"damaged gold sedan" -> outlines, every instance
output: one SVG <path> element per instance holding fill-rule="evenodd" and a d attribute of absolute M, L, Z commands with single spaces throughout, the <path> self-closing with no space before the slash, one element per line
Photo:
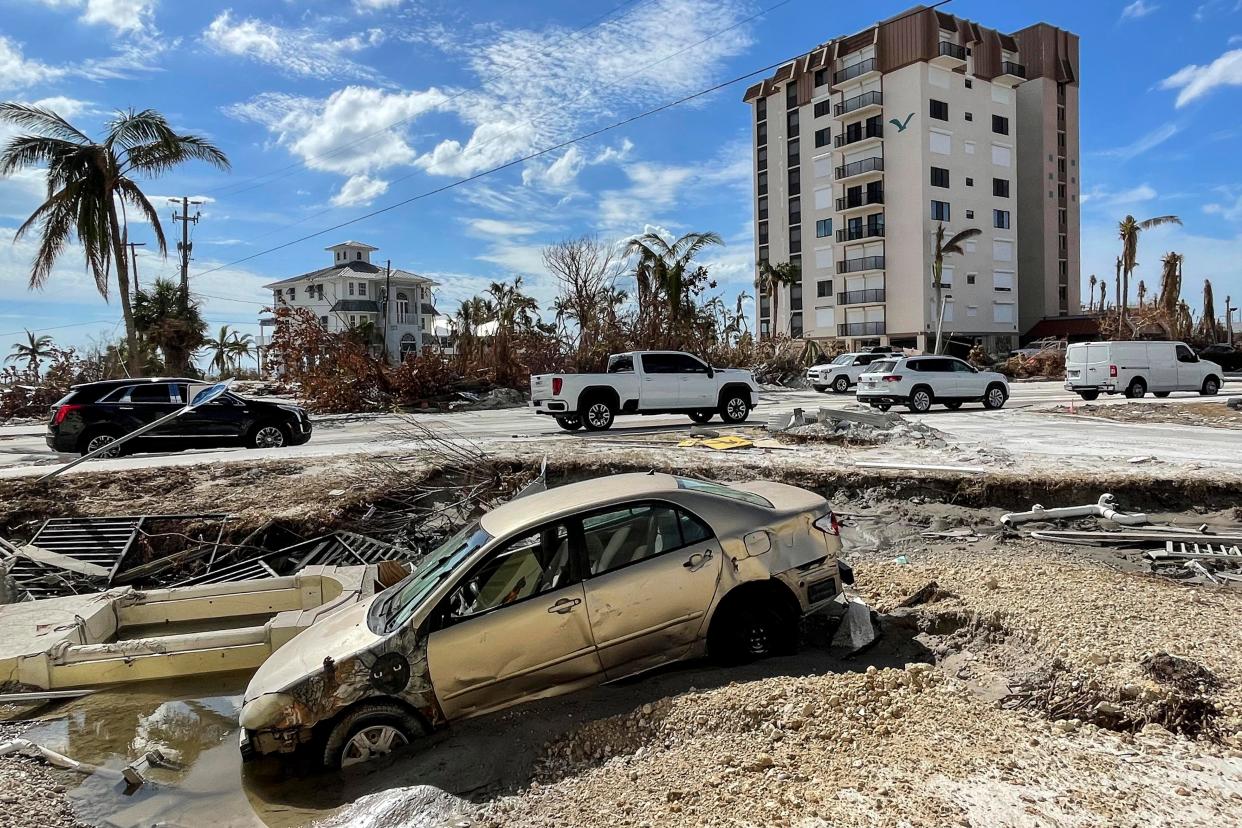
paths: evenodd
<path fill-rule="evenodd" d="M 619 475 L 567 485 L 508 503 L 486 514 L 429 554 L 407 578 L 372 598 L 315 623 L 268 659 L 249 682 L 240 718 L 248 748 L 263 755 L 311 748 L 327 767 L 350 765 L 389 751 L 456 720 L 614 680 L 678 660 L 707 655 L 724 662 L 740 662 L 795 649 L 800 618 L 829 606 L 853 576 L 837 558 L 841 547 L 837 521 L 826 500 L 810 491 L 769 481 L 727 485 L 655 473 Z"/>

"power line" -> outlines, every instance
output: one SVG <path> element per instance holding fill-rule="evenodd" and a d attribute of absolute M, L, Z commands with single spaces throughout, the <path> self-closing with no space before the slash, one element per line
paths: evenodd
<path fill-rule="evenodd" d="M 417 115 L 412 115 L 396 121 L 342 145 L 320 154 L 307 157 L 269 173 L 253 177 L 247 181 L 237 182 L 203 192 L 231 195 L 238 195 L 288 177 L 303 167 L 309 168 L 310 162 L 335 156 L 350 148 L 412 121 Z M 554 46 L 534 54 L 530 59 L 520 62 L 497 74 L 501 76 L 514 72 L 521 66 L 528 65 L 537 57 L 546 57 L 590 28 L 594 28 L 621 9 L 639 0 L 626 0 L 607 12 L 590 20 L 571 32 Z M 446 104 L 479 89 L 472 87 L 460 90 L 444 100 Z M 642 0 L 630 13 L 653 3 L 658 0 Z M 249 186 L 240 186 L 255 181 Z"/>
<path fill-rule="evenodd" d="M 25 333 L 29 330 L 30 333 L 38 333 L 55 330 L 92 325 L 112 324 L 116 321 L 113 319 L 103 319 L 90 321 L 38 328 L 33 330 L 25 329 L 7 332 L 0 332 L 0 336 L 6 336 L 17 335 Z"/>

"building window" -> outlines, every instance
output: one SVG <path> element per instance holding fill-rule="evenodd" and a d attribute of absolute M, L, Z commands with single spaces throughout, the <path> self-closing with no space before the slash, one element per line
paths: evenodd
<path fill-rule="evenodd" d="M 329 322 L 329 317 L 325 316 L 321 316 L 319 320 L 322 328 L 327 329 Z"/>
<path fill-rule="evenodd" d="M 971 208 L 966 211 L 966 219 L 969 220 L 974 218 L 974 212 Z"/>
<path fill-rule="evenodd" d="M 792 225 L 800 223 L 800 197 L 795 197 L 790 199 L 788 204 L 789 218 L 789 224 Z"/>
<path fill-rule="evenodd" d="M 788 177 L 788 191 L 790 195 L 795 195 L 800 193 L 800 176 L 798 168 L 789 172 Z"/>
<path fill-rule="evenodd" d="M 759 252 L 758 259 L 760 263 L 767 263 L 769 260 L 769 249 L 766 245 L 760 247 Z"/>
<path fill-rule="evenodd" d="M 791 338 L 799 338 L 803 336 L 803 316 L 801 312 L 791 313 L 790 322 L 790 334 Z"/>
<path fill-rule="evenodd" d="M 799 162 L 800 145 L 799 140 L 795 138 L 788 141 L 787 146 L 788 166 L 797 166 Z"/>
<path fill-rule="evenodd" d="M 789 249 L 791 254 L 794 253 L 800 252 L 801 248 L 801 230 L 800 226 L 795 226 L 790 229 L 789 234 Z"/>
<path fill-rule="evenodd" d="M 950 181 L 949 170 L 945 168 L 931 167 L 930 174 L 930 180 L 931 186 L 946 188 L 950 187 Z"/>
<path fill-rule="evenodd" d="M 969 89 L 973 88 L 973 84 L 972 79 L 968 78 L 966 79 L 965 80 L 965 88 Z"/>
<path fill-rule="evenodd" d="M 930 110 L 929 114 L 931 118 L 944 121 L 949 120 L 949 111 L 947 102 L 931 99 L 930 102 Z"/>
<path fill-rule="evenodd" d="M 966 112 L 965 115 L 965 120 L 968 122 L 973 122 L 973 113 L 971 112 Z"/>
<path fill-rule="evenodd" d="M 830 128 L 823 128 L 816 131 L 814 135 L 814 146 L 818 148 L 826 146 L 829 144 L 830 136 Z"/>
<path fill-rule="evenodd" d="M 1003 210 L 994 210 L 994 228 L 1009 229 L 1010 227 L 1010 215 L 1009 211 Z"/>
<path fill-rule="evenodd" d="M 796 311 L 801 311 L 803 306 L 802 285 L 799 281 L 790 286 L 790 296 L 791 310 Z"/>
<path fill-rule="evenodd" d="M 759 195 L 766 195 L 768 191 L 768 174 L 765 172 L 759 172 L 757 179 L 757 191 Z"/>
<path fill-rule="evenodd" d="M 795 110 L 788 113 L 787 120 L 787 134 L 790 139 L 799 135 L 800 120 L 799 119 L 799 111 Z"/>
<path fill-rule="evenodd" d="M 756 140 L 757 146 L 762 147 L 767 144 L 767 129 L 766 122 L 758 124 L 756 132 Z"/>
<path fill-rule="evenodd" d="M 966 277 L 966 281 L 968 285 L 972 285 L 976 284 L 976 280 L 977 274 L 973 273 L 968 273 Z"/>
<path fill-rule="evenodd" d="M 947 202 L 933 200 L 931 203 L 931 219 L 941 221 L 950 221 L 950 204 Z"/>
<path fill-rule="evenodd" d="M 817 290 L 817 298 L 831 298 L 833 293 L 833 283 L 831 279 L 817 282 L 816 292 Z"/>
<path fill-rule="evenodd" d="M 830 110 L 830 100 L 824 100 L 815 103 L 813 109 L 813 116 L 817 118 L 828 115 Z"/>
<path fill-rule="evenodd" d="M 993 194 L 997 197 L 1008 198 L 1010 195 L 1010 184 L 1009 179 L 993 178 Z"/>
<path fill-rule="evenodd" d="M 355 295 L 355 283 L 349 281 L 348 286 L 348 295 L 353 296 Z"/>
<path fill-rule="evenodd" d="M 769 231 L 767 222 L 760 222 L 758 229 L 758 243 L 761 245 L 766 245 L 769 241 Z"/>
<path fill-rule="evenodd" d="M 758 219 L 763 220 L 768 219 L 768 198 L 765 196 L 758 199 L 758 212 L 757 210 Z"/>
<path fill-rule="evenodd" d="M 798 96 L 797 91 L 796 84 L 791 83 L 786 86 L 786 101 L 787 109 L 791 109 L 796 108 Z"/>
<path fill-rule="evenodd" d="M 360 282 L 358 285 L 358 296 L 367 296 L 367 284 L 364 282 Z"/>
<path fill-rule="evenodd" d="M 966 181 L 966 186 L 969 187 L 973 187 L 973 179 L 972 177 L 968 177 L 964 180 Z"/>
<path fill-rule="evenodd" d="M 828 70 L 826 69 L 819 69 L 814 72 L 813 78 L 814 86 L 818 87 L 823 85 L 827 82 Z"/>
<path fill-rule="evenodd" d="M 992 115 L 992 131 L 998 134 L 1009 135 L 1009 118 L 997 115 Z"/>
<path fill-rule="evenodd" d="M 279 304 L 282 302 L 283 294 L 281 290 L 277 289 L 274 292 L 274 303 Z"/>
<path fill-rule="evenodd" d="M 409 301 L 407 295 L 403 292 L 399 292 L 396 297 L 396 322 L 399 324 L 404 324 L 409 313 Z"/>
<path fill-rule="evenodd" d="M 766 101 L 766 97 L 759 97 L 756 103 L 756 121 L 765 121 L 767 115 L 766 111 L 767 107 Z"/>
<path fill-rule="evenodd" d="M 760 172 L 766 170 L 768 165 L 768 154 L 767 147 L 763 146 L 758 149 L 757 154 L 757 168 Z"/>
<path fill-rule="evenodd" d="M 349 315 L 349 326 L 352 328 L 357 326 L 357 317 L 354 315 Z"/>
<path fill-rule="evenodd" d="M 829 237 L 832 232 L 832 218 L 822 219 L 816 221 L 816 238 L 822 238 Z"/>
<path fill-rule="evenodd" d="M 361 260 L 362 258 L 362 253 L 360 252 L 356 252 L 356 260 Z"/>

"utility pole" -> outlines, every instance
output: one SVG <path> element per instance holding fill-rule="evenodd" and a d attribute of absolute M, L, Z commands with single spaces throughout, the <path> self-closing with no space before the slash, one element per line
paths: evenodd
<path fill-rule="evenodd" d="M 188 278 L 189 264 L 192 246 L 189 240 L 189 224 L 199 222 L 200 214 L 196 209 L 194 216 L 189 216 L 189 205 L 201 205 L 203 201 L 192 201 L 186 195 L 180 198 L 181 213 L 174 212 L 172 220 L 182 222 L 182 239 L 178 244 L 178 248 L 181 258 L 181 293 L 180 300 L 182 313 L 188 308 Z M 173 204 L 177 203 L 177 199 L 169 199 Z"/>
<path fill-rule="evenodd" d="M 1225 302 L 1226 340 L 1228 344 L 1233 345 L 1233 332 L 1232 319 L 1233 309 L 1231 305 L 1231 296 L 1226 296 Z"/>
<path fill-rule="evenodd" d="M 141 246 L 145 246 L 145 243 L 141 243 L 125 242 L 130 250 L 130 262 L 133 281 L 133 290 L 136 295 L 139 289 L 138 270 L 137 266 L 136 247 Z"/>

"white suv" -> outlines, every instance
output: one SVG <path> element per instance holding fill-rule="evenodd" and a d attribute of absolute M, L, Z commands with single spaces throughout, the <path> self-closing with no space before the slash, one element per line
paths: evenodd
<path fill-rule="evenodd" d="M 807 382 L 818 392 L 823 393 L 830 388 L 837 393 L 844 393 L 852 386 L 857 384 L 861 375 L 865 372 L 871 370 L 871 365 L 877 361 L 895 358 L 893 353 L 846 353 L 835 358 L 830 362 L 817 365 L 808 369 L 806 373 Z"/>
<path fill-rule="evenodd" d="M 979 401 L 988 409 L 1000 409 L 1010 395 L 1006 377 L 996 372 L 980 371 L 960 359 L 946 356 L 917 356 L 878 360 L 860 377 L 857 400 L 885 411 L 895 404 L 905 404 L 912 412 L 925 413 L 934 404 L 942 404 L 951 409 L 959 409 L 964 402 Z"/>

